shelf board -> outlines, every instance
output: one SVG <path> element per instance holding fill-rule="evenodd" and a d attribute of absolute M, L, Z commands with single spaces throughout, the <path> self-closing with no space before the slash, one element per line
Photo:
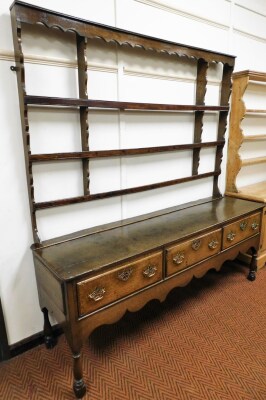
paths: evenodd
<path fill-rule="evenodd" d="M 164 146 L 143 148 L 123 149 L 110 150 L 88 151 L 73 152 L 57 153 L 35 154 L 29 154 L 29 161 L 34 162 L 57 161 L 65 160 L 86 159 L 112 157 L 118 157 L 139 155 L 152 154 L 157 153 L 187 150 L 204 148 L 216 147 L 225 145 L 224 139 L 219 141 L 187 144 L 175 145 Z"/>
<path fill-rule="evenodd" d="M 238 192 L 228 192 L 228 190 L 225 194 L 229 196 L 234 197 L 241 198 L 254 201 L 265 202 L 266 204 L 266 181 L 248 185 L 238 188 Z"/>
<path fill-rule="evenodd" d="M 264 109 L 246 109 L 245 115 L 246 114 L 266 114 L 266 110 Z"/>
<path fill-rule="evenodd" d="M 266 162 L 266 157 L 255 157 L 257 158 L 253 158 L 243 159 L 242 162 L 242 166 L 247 166 L 259 164 L 264 163 Z"/>
<path fill-rule="evenodd" d="M 266 140 L 266 134 L 263 134 L 259 135 L 253 135 L 245 136 L 243 137 L 243 141 L 261 141 Z"/>
<path fill-rule="evenodd" d="M 211 177 L 220 176 L 220 170 L 216 170 L 218 171 L 209 172 L 177 179 L 156 183 L 135 187 L 124 189 L 117 190 L 106 192 L 91 194 L 69 198 L 48 201 L 33 203 L 34 210 L 47 209 L 47 208 L 56 207 L 86 202 L 119 196 L 137 193 L 150 190 L 162 188 L 167 186 L 171 186 L 183 183 Z"/>
<path fill-rule="evenodd" d="M 245 71 L 234 72 L 232 76 L 233 79 L 245 77 L 248 77 L 249 79 L 252 83 L 257 82 L 266 82 L 266 74 L 265 72 L 261 72 L 249 70 L 243 70 Z"/>
<path fill-rule="evenodd" d="M 67 107 L 74 107 L 72 106 L 80 107 L 97 108 L 108 109 L 131 110 L 141 110 L 164 111 L 228 111 L 230 106 L 216 106 L 194 105 L 161 104 L 153 103 L 122 102 L 120 101 L 95 100 L 91 99 L 71 98 L 50 97 L 42 96 L 30 96 L 28 95 L 24 97 L 24 103 L 28 105 L 60 106 Z"/>

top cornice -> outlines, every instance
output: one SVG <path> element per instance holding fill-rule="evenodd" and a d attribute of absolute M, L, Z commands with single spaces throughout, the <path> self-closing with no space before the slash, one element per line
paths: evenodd
<path fill-rule="evenodd" d="M 74 32 L 79 35 L 90 38 L 99 38 L 107 42 L 114 42 L 120 45 L 128 45 L 132 47 L 142 48 L 146 50 L 151 50 L 162 53 L 195 59 L 203 59 L 208 62 L 220 62 L 234 67 L 235 56 L 186 45 L 133 32 L 86 20 L 43 8 L 20 1 L 14 1 L 10 8 L 12 14 L 19 23 L 38 24 L 42 24 L 49 28 L 56 28 L 66 32 Z"/>

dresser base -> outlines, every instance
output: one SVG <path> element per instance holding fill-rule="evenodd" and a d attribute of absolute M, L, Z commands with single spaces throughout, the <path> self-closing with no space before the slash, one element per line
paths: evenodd
<path fill-rule="evenodd" d="M 238 255 L 240 251 L 247 251 L 251 248 L 252 254 L 250 265 L 250 270 L 247 278 L 253 282 L 257 268 L 256 263 L 256 251 L 259 241 L 259 236 L 257 235 L 210 258 L 190 267 L 185 270 L 170 277 L 162 281 L 131 295 L 116 303 L 105 307 L 98 311 L 83 317 L 70 319 L 66 316 L 62 324 L 68 343 L 72 352 L 73 360 L 73 373 L 74 381 L 73 388 L 76 398 L 81 399 L 86 394 L 86 387 L 83 378 L 81 353 L 83 344 L 87 341 L 88 336 L 98 327 L 103 324 L 111 324 L 117 321 L 128 311 L 135 312 L 142 308 L 146 303 L 153 299 L 157 299 L 161 302 L 164 301 L 167 295 L 173 288 L 186 286 L 193 278 L 200 278 L 206 274 L 208 270 L 213 269 L 219 271 L 225 261 L 230 260 L 234 260 Z M 49 325 L 47 322 L 48 317 L 47 312 L 47 308 L 57 318 L 62 318 L 62 313 L 52 304 L 49 295 L 44 291 L 40 301 L 44 316 L 44 322 L 46 338 L 46 347 L 51 348 L 55 345 Z M 76 295 L 75 286 L 70 282 L 67 287 L 69 306 L 73 306 L 71 298 Z"/>

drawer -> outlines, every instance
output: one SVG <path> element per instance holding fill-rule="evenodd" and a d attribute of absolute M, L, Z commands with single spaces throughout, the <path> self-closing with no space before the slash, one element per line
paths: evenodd
<path fill-rule="evenodd" d="M 261 214 L 257 213 L 251 216 L 241 219 L 235 222 L 224 227 L 223 240 L 223 250 L 243 240 L 256 234 L 260 231 L 260 224 Z"/>
<path fill-rule="evenodd" d="M 121 265 L 110 271 L 83 281 L 77 283 L 77 291 L 79 315 L 84 315 L 135 292 L 162 279 L 162 252 L 156 252 L 148 256 L 136 259 L 129 263 Z"/>
<path fill-rule="evenodd" d="M 199 236 L 166 249 L 167 255 L 167 276 L 171 275 L 188 267 L 204 259 L 214 255 L 220 252 L 221 248 L 222 234 L 222 230 L 220 229 L 207 234 Z"/>

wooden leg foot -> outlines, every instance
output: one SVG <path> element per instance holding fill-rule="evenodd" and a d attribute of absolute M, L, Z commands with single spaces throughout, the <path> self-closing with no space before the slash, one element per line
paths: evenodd
<path fill-rule="evenodd" d="M 77 399 L 80 399 L 84 397 L 86 393 L 86 386 L 83 380 L 82 368 L 81 361 L 81 355 L 82 354 L 78 353 L 77 354 L 73 354 L 73 367 L 74 379 L 73 388 L 75 395 Z"/>
<path fill-rule="evenodd" d="M 247 277 L 248 280 L 250 281 L 254 281 L 256 278 L 256 273 L 254 271 L 250 271 Z"/>
<path fill-rule="evenodd" d="M 44 318 L 44 342 L 47 349 L 51 349 L 57 344 L 57 340 L 54 336 L 52 328 L 49 320 L 48 311 L 46 308 L 43 308 L 42 310 Z"/>
<path fill-rule="evenodd" d="M 77 399 L 81 399 L 85 396 L 86 392 L 86 386 L 82 378 L 81 380 L 77 381 L 75 379 L 73 386 L 73 390 Z"/>
<path fill-rule="evenodd" d="M 252 248 L 252 256 L 250 264 L 249 273 L 247 277 L 248 280 L 253 281 L 256 279 L 257 263 L 257 252 L 255 248 Z"/>

